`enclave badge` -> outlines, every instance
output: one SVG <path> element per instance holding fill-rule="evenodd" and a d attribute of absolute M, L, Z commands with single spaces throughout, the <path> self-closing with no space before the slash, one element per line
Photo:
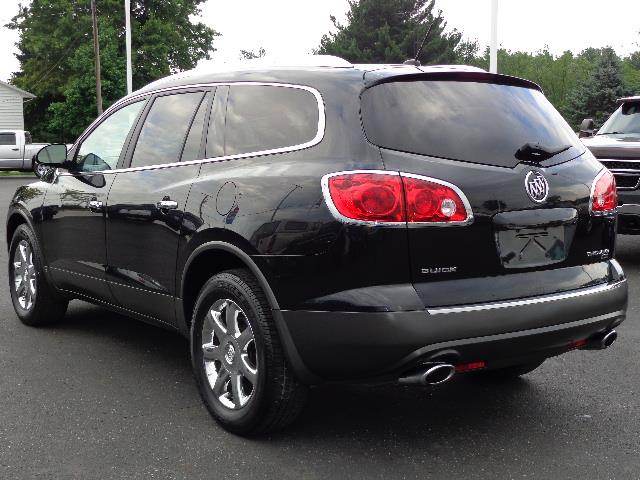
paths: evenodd
<path fill-rule="evenodd" d="M 525 177 L 525 189 L 531 200 L 537 203 L 541 203 L 545 201 L 548 195 L 549 188 L 547 180 L 540 172 L 531 170 Z"/>

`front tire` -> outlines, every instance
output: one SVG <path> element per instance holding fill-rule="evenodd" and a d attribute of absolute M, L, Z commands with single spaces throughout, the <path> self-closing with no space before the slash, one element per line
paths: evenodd
<path fill-rule="evenodd" d="M 66 313 L 68 301 L 59 295 L 49 284 L 44 274 L 43 261 L 37 240 L 31 229 L 27 225 L 23 224 L 17 227 L 11 242 L 9 252 L 9 288 L 14 309 L 20 320 L 25 324 L 31 326 L 40 326 L 52 324 L 60 321 Z"/>
<path fill-rule="evenodd" d="M 283 428 L 295 419 L 303 407 L 308 389 L 294 377 L 283 351 L 270 307 L 263 292 L 254 276 L 248 270 L 239 269 L 223 272 L 212 277 L 201 290 L 194 309 L 191 331 L 191 358 L 197 385 L 208 411 L 224 428 L 236 434 L 247 435 L 261 434 Z"/>

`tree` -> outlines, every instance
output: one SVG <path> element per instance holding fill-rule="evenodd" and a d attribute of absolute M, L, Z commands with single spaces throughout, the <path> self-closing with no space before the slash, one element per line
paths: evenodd
<path fill-rule="evenodd" d="M 349 0 L 349 10 L 347 14 L 347 24 L 341 25 L 333 15 L 330 18 L 336 31 L 323 35 L 317 53 L 335 55 L 356 63 L 400 63 L 415 56 L 417 50 L 430 24 L 433 24 L 429 37 L 418 59 L 422 64 L 435 63 L 455 63 L 457 59 L 456 50 L 461 40 L 461 33 L 455 30 L 445 34 L 446 23 L 440 10 L 434 15 L 435 0 Z"/>
<path fill-rule="evenodd" d="M 603 48 L 592 72 L 582 81 L 576 87 L 569 96 L 568 102 L 567 119 L 576 128 L 584 118 L 593 118 L 598 127 L 606 120 L 617 107 L 616 100 L 625 94 L 622 76 L 622 66 L 619 58 L 612 48 Z"/>
<path fill-rule="evenodd" d="M 266 51 L 263 47 L 259 47 L 258 51 L 257 53 L 252 50 L 240 50 L 240 60 L 252 59 L 261 58 L 265 56 L 266 55 Z"/>
<path fill-rule="evenodd" d="M 90 0 L 32 0 L 29 6 L 20 6 L 18 13 L 6 27 L 19 31 L 18 54 L 21 70 L 13 75 L 12 82 L 17 86 L 35 94 L 37 98 L 25 106 L 25 121 L 38 141 L 69 141 L 75 139 L 95 117 L 95 76 L 91 40 Z M 133 84 L 134 89 L 174 72 L 192 68 L 201 59 L 210 57 L 216 32 L 202 23 L 193 23 L 190 18 L 199 14 L 199 5 L 206 0 L 131 0 Z M 126 94 L 124 9 L 122 0 L 98 0 L 97 7 L 100 37 L 103 89 L 103 100 L 105 108 Z"/>

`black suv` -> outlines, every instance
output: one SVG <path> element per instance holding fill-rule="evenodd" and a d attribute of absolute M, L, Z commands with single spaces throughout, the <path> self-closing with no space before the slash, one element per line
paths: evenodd
<path fill-rule="evenodd" d="M 623 271 L 613 258 L 616 226 L 616 190 L 612 175 L 590 154 L 533 82 L 464 67 L 361 66 L 326 58 L 336 66 L 253 67 L 227 72 L 191 72 L 162 79 L 119 101 L 94 122 L 67 153 L 65 145 L 45 147 L 38 155 L 41 181 L 18 189 L 10 206 L 7 226 L 11 296 L 18 316 L 25 324 L 40 325 L 61 320 L 70 299 L 83 299 L 147 322 L 169 327 L 189 337 L 196 382 L 209 411 L 226 429 L 243 434 L 265 432 L 289 423 L 301 409 L 308 387 L 326 382 L 389 381 L 421 385 L 442 383 L 461 371 L 510 377 L 527 373 L 552 356 L 577 348 L 602 349 L 616 340 L 615 327 L 625 319 L 627 288 Z"/>
<path fill-rule="evenodd" d="M 616 181 L 619 199 L 618 214 L 619 212 L 618 232 L 628 234 L 640 234 L 640 96 L 619 98 L 620 106 L 603 125 L 600 129 L 596 130 L 592 119 L 585 119 L 581 127 L 580 136 L 589 138 L 583 138 L 583 142 L 597 158 L 602 163 L 613 173 Z"/>

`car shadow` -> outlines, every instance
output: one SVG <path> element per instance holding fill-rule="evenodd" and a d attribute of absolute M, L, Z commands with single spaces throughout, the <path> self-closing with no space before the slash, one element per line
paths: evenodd
<path fill-rule="evenodd" d="M 448 442 L 453 439 L 471 447 L 472 438 L 490 431 L 494 434 L 504 433 L 507 437 L 520 436 L 525 432 L 539 431 L 542 419 L 549 421 L 549 412 L 562 419 L 575 417 L 571 404 L 550 394 L 544 383 L 536 378 L 540 375 L 547 375 L 544 364 L 539 370 L 525 377 L 506 382 L 478 378 L 474 375 L 461 375 L 444 385 L 437 387 L 417 387 L 392 384 L 378 385 L 352 385 L 334 384 L 312 388 L 306 405 L 299 419 L 284 431 L 247 441 L 260 443 L 269 441 L 273 445 L 288 445 L 299 440 L 317 440 L 346 437 L 360 431 L 369 438 L 382 438 L 393 437 L 399 445 L 410 446 L 414 440 L 431 443 Z M 163 401 L 163 384 L 157 380 L 164 370 L 168 378 L 180 377 L 187 383 L 191 382 L 191 371 L 188 342 L 179 334 L 121 316 L 95 306 L 83 304 L 70 310 L 64 322 L 53 328 L 60 335 L 69 335 L 85 342 L 100 344 L 107 348 L 110 343 L 117 343 L 122 356 L 136 358 L 136 352 L 143 350 L 153 357 L 155 380 L 148 383 L 148 373 L 141 369 L 139 384 L 148 394 L 154 394 L 159 402 Z M 194 396 L 193 403 L 197 405 L 200 400 L 194 386 L 188 394 Z M 218 428 L 212 421 L 203 423 L 203 428 Z M 172 411 L 167 399 L 166 411 Z M 202 407 L 203 416 L 209 416 Z"/>

